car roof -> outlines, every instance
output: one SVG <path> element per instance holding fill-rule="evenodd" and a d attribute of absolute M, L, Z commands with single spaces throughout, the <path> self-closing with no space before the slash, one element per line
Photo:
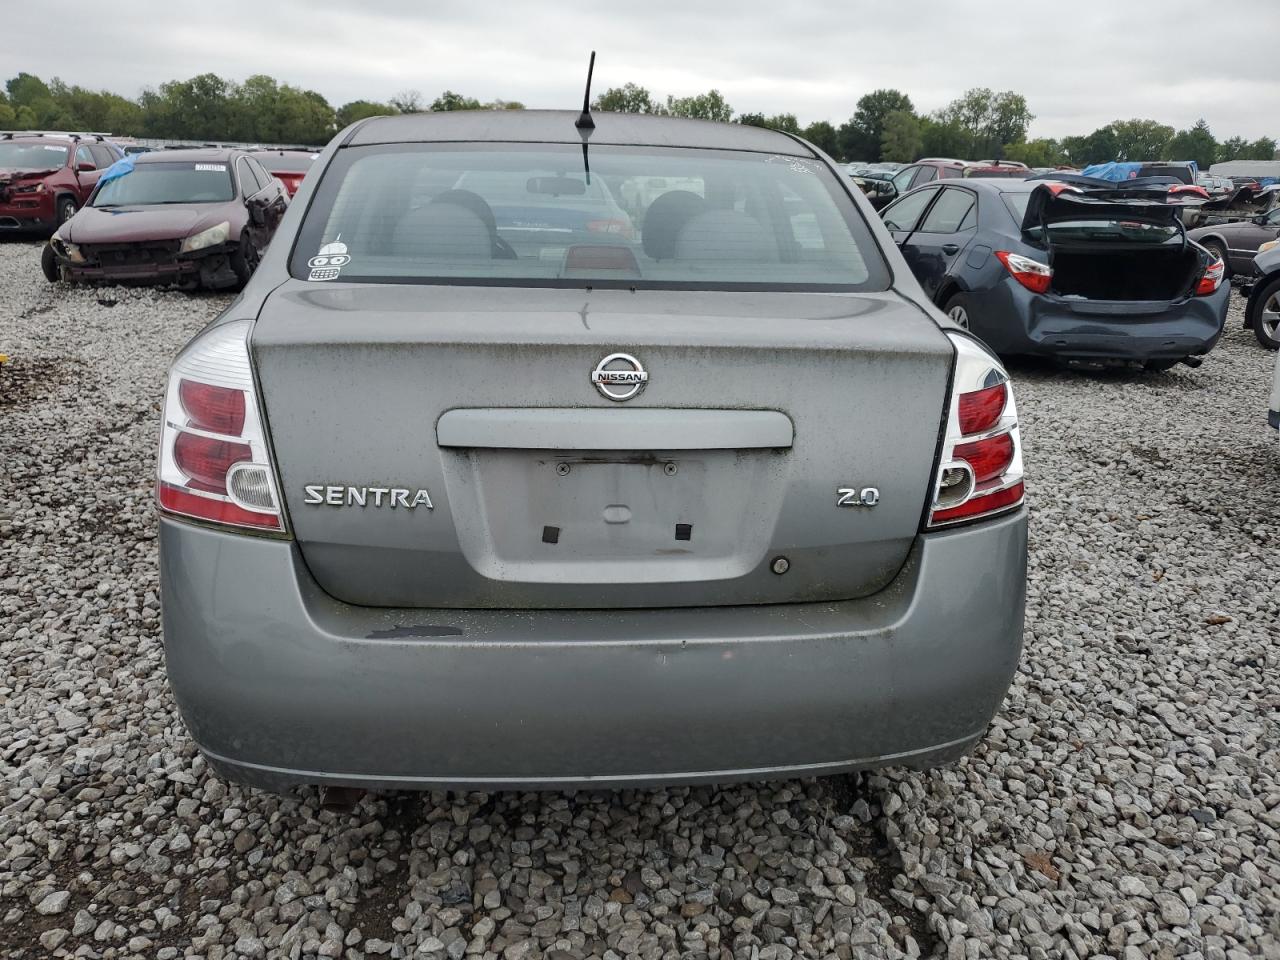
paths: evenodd
<path fill-rule="evenodd" d="M 584 132 L 575 127 L 579 112 L 562 110 L 485 110 L 431 112 L 372 118 L 361 122 L 347 134 L 343 146 L 414 142 L 518 142 L 582 144 Z M 805 157 L 814 156 L 810 148 L 784 133 L 750 125 L 635 114 L 593 112 L 595 128 L 589 132 L 589 144 L 704 148 L 746 151 Z"/>
<path fill-rule="evenodd" d="M 152 151 L 135 155 L 137 164 L 167 162 L 228 162 L 243 151 L 226 148 L 199 148 L 197 149 L 179 149 Z"/>
<path fill-rule="evenodd" d="M 77 142 L 68 136 L 60 135 L 32 134 L 16 134 L 11 137 L 4 138 L 1 142 L 52 144 L 63 146 L 69 146 Z M 84 138 L 79 142 L 90 143 L 96 142 L 90 138 Z"/>

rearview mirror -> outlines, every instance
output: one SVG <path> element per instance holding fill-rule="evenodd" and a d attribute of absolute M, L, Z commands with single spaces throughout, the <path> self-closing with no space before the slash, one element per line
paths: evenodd
<path fill-rule="evenodd" d="M 266 210 L 264 204 L 253 198 L 246 201 L 246 204 L 251 220 L 255 226 L 263 226 L 266 222 Z"/>
<path fill-rule="evenodd" d="M 546 194 L 556 196 L 580 196 L 586 194 L 586 186 L 584 181 L 568 177 L 535 177 L 529 179 L 526 184 L 527 192 L 535 194 Z"/>
<path fill-rule="evenodd" d="M 78 172 L 89 172 L 96 171 L 97 168 L 95 164 L 87 161 L 82 161 L 77 163 L 76 170 Z"/>

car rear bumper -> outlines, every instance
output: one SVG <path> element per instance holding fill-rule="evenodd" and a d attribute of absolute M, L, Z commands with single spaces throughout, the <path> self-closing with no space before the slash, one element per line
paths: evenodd
<path fill-rule="evenodd" d="M 1223 332 L 1231 290 L 1225 283 L 1212 295 L 1164 303 L 1074 301 L 1050 295 L 1035 294 L 1009 279 L 974 297 L 975 331 L 981 336 L 988 323 L 996 327 L 989 344 L 1000 353 L 1087 360 L 1173 360 L 1209 353 Z"/>
<path fill-rule="evenodd" d="M 317 588 L 293 542 L 222 533 L 167 519 L 161 519 L 163 621 L 169 680 L 188 729 L 215 768 L 231 779 L 275 790 L 307 782 L 374 788 L 543 788 L 644 785 L 823 774 L 900 763 L 923 766 L 956 758 L 981 736 L 1009 687 L 1021 650 L 1026 572 L 1026 512 L 1022 510 L 998 520 L 920 537 L 897 579 L 875 596 L 848 602 L 741 607 L 604 611 L 377 609 L 341 604 Z"/>

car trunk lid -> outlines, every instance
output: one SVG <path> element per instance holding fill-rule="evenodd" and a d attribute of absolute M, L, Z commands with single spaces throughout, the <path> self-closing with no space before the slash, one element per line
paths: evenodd
<path fill-rule="evenodd" d="M 290 283 L 271 295 L 253 334 L 252 349 L 292 530 L 310 570 L 324 589 L 341 601 L 374 606 L 475 607 L 639 607 L 831 600 L 867 595 L 887 585 L 904 562 L 927 504 L 953 351 L 932 318 L 897 295 L 581 290 L 412 285 Z M 642 364 L 648 380 L 626 401 L 610 400 L 592 383 L 592 371 L 617 352 Z M 620 396 L 637 384 L 625 375 L 605 387 Z M 628 359 L 613 359 L 607 369 L 635 372 Z"/>
<path fill-rule="evenodd" d="M 1171 302 L 1191 296 L 1205 265 L 1200 249 L 1188 240 L 1178 212 L 1187 204 L 1171 200 L 1165 185 L 1146 185 L 1084 188 L 1050 182 L 1037 187 L 1029 196 L 1021 229 L 1048 251 L 1052 277 L 1050 292 L 1074 303 L 1081 312 L 1126 316 L 1165 312 Z"/>

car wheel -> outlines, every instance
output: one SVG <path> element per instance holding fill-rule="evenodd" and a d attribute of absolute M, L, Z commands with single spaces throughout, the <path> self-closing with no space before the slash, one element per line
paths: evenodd
<path fill-rule="evenodd" d="M 1234 275 L 1227 257 L 1225 248 L 1218 241 L 1210 240 L 1206 240 L 1201 244 L 1210 254 L 1222 261 L 1224 266 L 1223 281 L 1228 283 Z"/>
<path fill-rule="evenodd" d="M 61 278 L 60 270 L 53 250 L 51 245 L 46 243 L 43 248 L 41 256 L 41 266 L 43 274 L 49 282 L 58 282 Z"/>
<path fill-rule="evenodd" d="M 971 331 L 971 322 L 970 307 L 968 299 L 963 293 L 957 293 L 950 297 L 943 308 L 948 317 L 961 328 Z"/>
<path fill-rule="evenodd" d="M 1280 276 L 1267 283 L 1251 300 L 1248 320 L 1260 344 L 1271 351 L 1280 348 Z"/>
<path fill-rule="evenodd" d="M 248 233 L 242 233 L 239 246 L 232 256 L 232 265 L 241 286 L 246 285 L 258 266 L 259 255 L 250 238 Z"/>
<path fill-rule="evenodd" d="M 74 198 L 70 196 L 64 196 L 59 199 L 56 208 L 56 218 L 59 225 L 64 224 L 74 216 L 78 209 Z"/>

